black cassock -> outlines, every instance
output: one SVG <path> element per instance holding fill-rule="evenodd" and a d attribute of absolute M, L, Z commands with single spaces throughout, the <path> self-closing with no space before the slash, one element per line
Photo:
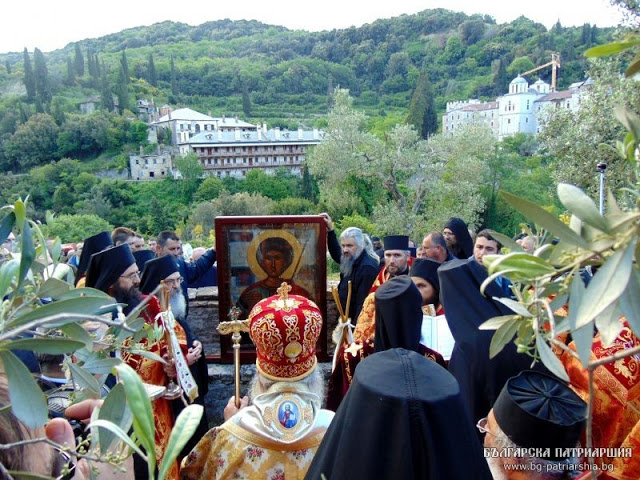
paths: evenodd
<path fill-rule="evenodd" d="M 357 367 L 352 384 L 336 413 L 307 472 L 306 479 L 349 480 L 386 480 L 407 479 L 426 480 L 459 479 L 490 480 L 491 476 L 481 445 L 463 402 L 457 381 L 443 367 L 415 352 L 399 348 L 395 348 L 367 356 Z"/>
<path fill-rule="evenodd" d="M 513 314 L 511 310 L 503 304 L 492 299 L 503 297 L 504 292 L 495 281 L 490 283 L 485 290 L 485 296 L 480 291 L 480 286 L 488 275 L 485 267 L 472 260 L 454 260 L 442 265 L 438 270 L 441 289 L 440 295 L 446 318 L 455 342 L 448 369 L 459 382 L 462 395 L 471 415 L 472 420 L 476 422 L 487 415 L 508 379 L 522 371 L 531 368 L 532 358 L 525 354 L 517 353 L 516 346 L 510 341 L 494 359 L 489 359 L 489 347 L 495 330 L 478 330 L 479 325 L 492 317 Z M 547 372 L 539 361 L 534 369 Z"/>

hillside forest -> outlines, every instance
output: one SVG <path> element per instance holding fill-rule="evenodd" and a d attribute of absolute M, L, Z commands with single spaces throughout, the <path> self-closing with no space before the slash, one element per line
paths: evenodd
<path fill-rule="evenodd" d="M 549 29 L 524 17 L 499 25 L 490 17 L 437 9 L 373 22 L 362 27 L 313 33 L 248 21 L 221 20 L 194 26 L 169 21 L 74 43 L 54 52 L 26 51 L 0 54 L 0 203 L 5 204 L 29 195 L 30 215 L 47 223 L 48 233 L 70 243 L 114 225 L 125 225 L 151 236 L 165 229 L 176 229 L 193 243 L 209 243 L 216 215 L 310 214 L 328 210 L 340 226 L 356 225 L 378 234 L 406 232 L 417 238 L 455 213 L 476 228 L 487 226 L 511 235 L 517 233 L 522 218 L 510 211 L 497 192 L 502 189 L 524 196 L 560 215 L 553 185 L 566 175 L 593 194 L 597 181 L 589 164 L 595 165 L 593 145 L 584 140 L 587 127 L 589 142 L 606 143 L 614 141 L 621 130 L 601 116 L 616 98 L 633 107 L 638 97 L 635 87 L 620 79 L 617 61 L 589 62 L 583 55 L 588 48 L 612 41 L 620 32 L 590 24 L 567 28 L 558 23 Z M 350 128 L 363 148 L 375 148 L 371 170 L 352 171 L 341 156 L 328 157 L 331 148 L 316 148 L 301 179 L 281 170 L 274 177 L 255 170 L 244 179 L 193 178 L 181 181 L 132 182 L 124 174 L 131 153 L 156 149 L 148 143 L 146 120 L 137 115 L 136 102 L 140 99 L 175 108 L 186 107 L 215 116 L 236 116 L 249 122 L 289 129 L 319 127 L 330 134 Z M 471 99 L 492 100 L 505 93 L 514 76 L 549 62 L 552 53 L 560 53 L 559 90 L 590 77 L 596 81 L 590 103 L 578 119 L 565 112 L 552 116 L 546 133 L 537 138 L 521 134 L 497 143 L 479 124 L 451 136 L 439 132 L 447 101 Z M 94 113 L 81 114 L 78 106 L 90 99 L 100 106 Z M 611 181 L 619 184 L 625 175 L 612 158 Z M 527 79 L 550 81 L 551 69 L 541 69 Z M 329 164 L 335 172 L 344 171 L 339 180 L 326 173 Z M 401 166 L 392 188 L 386 179 Z M 414 166 L 402 167 L 405 158 L 413 159 Z"/>

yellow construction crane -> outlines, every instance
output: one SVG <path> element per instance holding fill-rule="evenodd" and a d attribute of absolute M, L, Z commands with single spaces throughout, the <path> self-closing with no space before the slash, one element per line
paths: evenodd
<path fill-rule="evenodd" d="M 550 87 L 550 91 L 555 91 L 556 87 L 557 69 L 560 68 L 560 53 L 552 53 L 551 56 L 552 57 L 551 61 L 543 65 L 537 67 L 521 74 L 521 76 L 524 76 L 544 68 L 552 65 L 552 78 Z"/>

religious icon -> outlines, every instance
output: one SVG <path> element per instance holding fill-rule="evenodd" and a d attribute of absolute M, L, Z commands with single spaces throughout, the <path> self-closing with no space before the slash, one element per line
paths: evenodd
<path fill-rule="evenodd" d="M 290 232 L 279 230 L 265 230 L 256 236 L 250 244 L 247 253 L 247 262 L 254 276 L 260 279 L 243 290 L 236 305 L 240 308 L 242 318 L 246 318 L 254 305 L 263 299 L 275 295 L 282 282 L 287 282 L 291 288 L 289 294 L 300 295 L 310 299 L 310 294 L 305 288 L 298 286 L 292 278 L 297 272 L 301 258 L 301 247 L 299 242 Z"/>
<path fill-rule="evenodd" d="M 281 425 L 286 428 L 292 428 L 296 426 L 299 420 L 299 412 L 297 407 L 294 403 L 289 401 L 285 401 L 279 406 L 278 411 L 278 419 Z"/>
<path fill-rule="evenodd" d="M 314 301 L 322 311 L 326 312 L 326 224 L 321 216 L 272 216 L 268 217 L 218 217 L 215 222 L 218 268 L 219 311 L 224 312 L 235 306 L 240 309 L 240 319 L 246 319 L 254 306 L 261 300 L 277 294 L 277 290 L 284 281 L 291 287 L 290 295 L 299 295 Z M 241 359 L 243 363 L 255 362 L 255 349 L 246 333 L 241 342 Z M 228 338 L 221 337 L 221 360 L 232 361 L 232 349 Z M 317 354 L 320 359 L 326 354 L 326 331 L 320 335 Z"/>

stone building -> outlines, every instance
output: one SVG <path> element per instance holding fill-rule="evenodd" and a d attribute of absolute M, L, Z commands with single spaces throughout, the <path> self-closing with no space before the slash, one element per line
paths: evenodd
<path fill-rule="evenodd" d="M 172 159 L 171 149 L 167 148 L 161 151 L 159 150 L 152 154 L 144 154 L 141 146 L 139 155 L 131 155 L 129 159 L 130 165 L 131 178 L 135 180 L 159 180 L 174 175 L 174 171 Z"/>

